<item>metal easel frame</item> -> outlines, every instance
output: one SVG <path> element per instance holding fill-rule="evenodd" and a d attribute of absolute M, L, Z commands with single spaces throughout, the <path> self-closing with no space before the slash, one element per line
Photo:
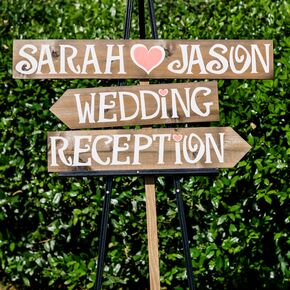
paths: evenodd
<path fill-rule="evenodd" d="M 185 258 L 189 290 L 195 290 L 193 272 L 186 223 L 184 208 L 181 192 L 180 179 L 177 175 L 200 175 L 215 174 L 219 171 L 216 169 L 186 169 L 182 170 L 145 170 L 139 171 L 133 170 L 123 171 L 121 175 L 173 175 L 177 206 L 180 225 L 181 227 L 183 247 Z M 99 242 L 98 255 L 98 259 L 95 284 L 94 286 L 94 290 L 101 290 L 102 286 L 102 279 L 104 263 L 109 213 L 112 189 L 113 175 L 120 175 L 120 172 L 112 171 L 106 171 L 105 174 L 108 176 L 106 182 L 105 191 L 101 221 Z M 124 39 L 129 39 L 130 37 L 131 20 L 134 0 L 127 0 L 125 21 L 124 34 Z M 138 0 L 139 18 L 139 29 L 140 39 L 146 38 L 145 25 L 144 0 Z M 158 39 L 153 0 L 148 0 L 150 20 L 152 35 L 152 39 Z M 104 172 L 90 171 L 79 171 L 77 172 L 61 173 L 60 176 L 99 176 L 104 174 Z"/>

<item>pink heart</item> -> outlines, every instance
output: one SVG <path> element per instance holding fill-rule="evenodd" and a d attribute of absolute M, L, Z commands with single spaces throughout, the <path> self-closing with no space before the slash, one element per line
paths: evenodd
<path fill-rule="evenodd" d="M 142 69 L 148 74 L 155 68 L 160 65 L 163 61 L 165 57 L 165 53 L 164 49 L 160 46 L 153 46 L 148 50 L 146 46 L 142 44 L 136 44 L 134 45 L 133 45 L 130 52 L 131 56 L 131 58 L 136 65 Z"/>
<path fill-rule="evenodd" d="M 183 139 L 183 135 L 179 134 L 173 134 L 173 136 L 172 136 L 174 141 L 179 142 Z"/>
<path fill-rule="evenodd" d="M 159 89 L 158 92 L 161 96 L 164 96 L 168 94 L 168 89 Z"/>

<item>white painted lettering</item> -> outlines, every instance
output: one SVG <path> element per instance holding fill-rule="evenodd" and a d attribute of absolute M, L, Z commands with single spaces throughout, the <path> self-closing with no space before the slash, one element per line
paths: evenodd
<path fill-rule="evenodd" d="M 251 45 L 252 61 L 252 69 L 251 73 L 257 73 L 257 66 L 256 55 L 257 55 L 265 73 L 269 73 L 270 69 L 270 54 L 269 50 L 270 48 L 270 44 L 264 44 L 265 48 L 265 51 L 266 59 L 264 59 L 262 54 L 257 44 L 253 44 Z"/>
<path fill-rule="evenodd" d="M 141 119 L 146 120 L 156 118 L 154 117 L 158 116 L 160 109 L 160 99 L 158 94 L 152 91 L 146 90 L 141 90 L 140 93 L 141 111 L 141 115 L 142 115 Z M 151 115 L 147 115 L 147 113 L 146 108 L 150 107 L 154 107 L 152 105 L 153 99 L 155 102 L 156 106 L 155 113 L 154 111 Z M 148 103 L 146 103 L 146 98 L 147 100 Z"/>
<path fill-rule="evenodd" d="M 149 148 L 152 144 L 152 138 L 149 136 L 142 134 L 137 134 L 133 137 L 135 137 L 134 144 L 134 154 L 133 161 L 132 165 L 137 165 L 141 164 L 139 160 L 140 155 L 140 151 L 143 151 Z M 145 139 L 146 143 L 142 145 L 141 144 L 141 138 L 144 139 Z"/>
<path fill-rule="evenodd" d="M 94 115 L 95 101 L 95 97 L 96 93 L 90 93 L 91 97 L 91 103 L 85 102 L 84 107 L 83 109 L 82 107 L 80 99 L 80 94 L 74 94 L 76 102 L 78 115 L 79 119 L 79 124 L 83 124 L 86 123 L 86 118 L 88 118 L 88 122 L 91 123 L 95 123 Z"/>
<path fill-rule="evenodd" d="M 109 110 L 115 108 L 116 104 L 114 100 L 110 100 L 109 104 L 106 104 L 106 97 L 111 96 L 113 96 L 113 98 L 116 98 L 117 92 L 101 92 L 99 95 L 99 118 L 98 122 L 115 122 L 117 121 L 117 117 L 115 113 L 112 116 L 112 118 L 105 118 L 105 113 Z"/>
<path fill-rule="evenodd" d="M 243 46 L 241 45 L 237 45 L 237 47 L 231 47 L 230 52 L 229 59 L 230 67 L 233 72 L 237 74 L 241 74 L 245 72 L 249 67 L 251 64 L 251 58 L 250 54 L 247 49 Z M 244 63 L 243 67 L 240 70 L 236 69 L 236 64 L 241 64 Z M 239 56 L 239 51 L 243 51 L 242 52 Z"/>
<path fill-rule="evenodd" d="M 64 151 L 68 148 L 69 143 L 67 139 L 63 137 L 59 136 L 52 136 L 51 138 L 50 136 L 51 144 L 51 166 L 59 166 L 57 163 L 57 156 L 59 156 L 61 162 L 67 166 L 72 166 L 72 159 L 70 155 L 67 159 L 66 159 Z M 63 144 L 60 148 L 60 146 L 57 146 L 57 144 L 60 140 Z"/>
<path fill-rule="evenodd" d="M 200 45 L 191 45 L 191 51 L 189 60 L 188 69 L 186 73 L 188 74 L 192 74 L 192 69 L 193 65 L 199 65 L 200 71 L 199 75 L 200 74 L 208 74 L 205 68 L 205 66 L 201 51 L 200 49 Z M 195 60 L 195 56 L 196 54 L 196 58 Z"/>
<path fill-rule="evenodd" d="M 119 70 L 118 74 L 124 74 L 126 73 L 124 67 L 124 56 L 123 49 L 124 45 L 117 45 L 119 50 L 119 55 L 115 55 L 115 56 L 112 55 L 113 51 L 113 47 L 116 45 L 107 45 L 107 54 L 106 63 L 105 74 L 112 74 L 111 70 L 112 62 L 115 61 L 119 61 Z"/>
<path fill-rule="evenodd" d="M 127 121 L 135 119 L 138 116 L 139 112 L 139 100 L 136 94 L 129 92 L 119 92 L 119 96 L 120 112 L 120 121 Z M 126 116 L 125 100 L 125 97 L 130 98 L 134 101 L 135 110 L 130 116 Z M 132 109 L 132 107 L 129 108 Z"/>
<path fill-rule="evenodd" d="M 206 96 L 210 94 L 212 90 L 206 87 L 198 87 L 193 90 L 191 98 L 191 108 L 193 112 L 200 116 L 204 117 L 209 116 L 210 112 L 210 108 L 213 104 L 213 102 L 204 102 L 203 104 L 207 110 L 203 113 L 198 106 L 196 101 L 196 97 L 199 92 L 204 92 L 203 95 Z M 188 89 L 190 88 L 185 88 Z"/>
<path fill-rule="evenodd" d="M 206 152 L 206 158 L 205 163 L 212 163 L 211 154 L 211 144 L 212 146 L 214 151 L 220 163 L 223 163 L 224 161 L 224 133 L 219 133 L 220 141 L 220 151 L 217 144 L 212 134 L 211 133 L 207 133 L 205 134 Z"/>
<path fill-rule="evenodd" d="M 23 60 L 17 63 L 15 68 L 17 72 L 28 75 L 31 74 L 35 73 L 37 69 L 37 61 L 33 56 L 26 52 L 26 49 L 30 49 L 31 50 L 31 54 L 35 54 L 37 52 L 37 48 L 33 45 L 27 44 L 23 46 L 22 46 L 20 50 L 19 51 L 19 55 L 27 60 Z"/>
<path fill-rule="evenodd" d="M 168 66 L 168 70 L 173 73 L 180 74 L 184 73 L 188 66 L 188 53 L 187 49 L 188 45 L 184 45 L 180 44 L 179 46 L 181 50 L 182 55 L 182 59 L 183 67 L 180 60 L 176 60 L 171 62 Z"/>
<path fill-rule="evenodd" d="M 86 145 L 85 143 L 84 148 L 81 148 L 81 141 L 82 141 L 87 138 L 88 142 L 91 142 L 92 136 L 88 135 L 89 136 L 74 136 L 74 151 L 73 162 L 73 166 L 91 166 L 91 158 L 88 158 L 87 156 L 87 160 L 86 162 L 82 162 L 82 159 L 85 157 L 81 157 L 79 156 L 83 153 L 89 152 L 91 148 L 90 147 L 87 143 Z"/>
<path fill-rule="evenodd" d="M 187 163 L 194 164 L 198 162 L 203 157 L 205 150 L 205 146 L 202 140 L 199 136 L 194 133 L 192 133 L 188 136 L 184 136 L 183 145 L 183 155 Z M 194 157 L 195 158 L 191 159 L 187 151 L 188 148 Z M 194 138 L 198 141 L 198 145 L 195 141 L 194 143 L 194 146 L 192 146 L 193 142 L 192 138 Z M 187 140 L 188 138 L 188 142 Z"/>
<path fill-rule="evenodd" d="M 179 89 L 171 89 L 172 105 L 172 118 L 179 118 L 178 114 L 177 113 L 178 106 L 177 105 L 176 99 L 178 99 L 178 101 L 183 111 L 185 117 L 190 117 L 190 99 L 189 92 L 190 91 L 186 90 L 186 104 L 184 104 L 183 100 L 178 90 Z"/>
<path fill-rule="evenodd" d="M 217 60 L 213 60 L 207 63 L 206 68 L 210 73 L 217 74 L 222 74 L 226 72 L 228 68 L 228 62 L 227 58 L 222 55 L 216 51 L 216 49 L 220 49 L 222 54 L 225 54 L 227 51 L 227 47 L 224 45 L 220 44 L 216 44 L 212 46 L 209 51 L 209 55 L 214 57 L 218 59 Z"/>
<path fill-rule="evenodd" d="M 156 140 L 159 139 L 158 154 L 158 159 L 157 164 L 164 164 L 164 160 L 165 142 L 166 137 L 169 142 L 172 134 L 153 134 L 153 136 L 152 136 L 154 141 L 158 141 Z"/>
<path fill-rule="evenodd" d="M 160 119 L 167 119 L 169 118 L 167 108 L 167 104 L 166 104 L 167 102 L 166 97 L 162 97 L 160 98 L 161 102 L 161 111 L 162 113 Z"/>
<path fill-rule="evenodd" d="M 76 74 L 79 74 L 81 71 L 80 65 L 75 66 L 73 62 L 73 59 L 77 56 L 78 52 L 77 48 L 71 45 L 60 45 L 60 74 L 67 74 L 66 69 L 66 63 L 68 64 L 70 71 Z M 69 49 L 72 51 L 72 52 L 70 56 L 66 56 L 66 50 Z"/>
<path fill-rule="evenodd" d="M 120 139 L 124 138 L 127 140 L 125 141 L 130 141 L 131 135 L 129 134 L 120 134 L 116 135 L 113 135 L 113 143 L 112 150 L 113 150 L 112 154 L 112 158 L 111 165 L 126 165 L 130 164 L 130 157 L 128 156 L 127 155 L 124 161 L 121 161 L 117 158 L 119 157 L 119 153 L 122 152 L 127 151 L 129 148 L 129 144 L 126 142 L 123 143 L 123 146 L 120 146 Z"/>
<path fill-rule="evenodd" d="M 37 72 L 38 74 L 42 74 L 42 68 L 44 65 L 48 65 L 49 67 L 49 74 L 56 74 L 56 73 L 52 57 L 49 45 L 42 45 L 41 48 L 39 60 L 38 64 L 38 68 Z"/>
<path fill-rule="evenodd" d="M 110 145 L 108 144 L 112 143 L 113 139 L 111 136 L 105 135 L 98 135 L 94 140 L 92 146 L 92 157 L 94 161 L 98 164 L 103 165 L 109 165 L 110 163 L 110 159 L 108 156 L 104 162 L 100 157 L 98 153 L 97 146 L 99 141 L 102 140 L 107 140 L 103 143 L 105 143 L 105 145 Z"/>
<path fill-rule="evenodd" d="M 93 65 L 94 67 L 94 73 L 97 74 L 101 74 L 101 73 L 96 53 L 95 49 L 95 45 L 86 45 L 85 55 L 84 58 L 82 70 L 82 74 L 87 74 L 87 66 L 89 65 Z"/>

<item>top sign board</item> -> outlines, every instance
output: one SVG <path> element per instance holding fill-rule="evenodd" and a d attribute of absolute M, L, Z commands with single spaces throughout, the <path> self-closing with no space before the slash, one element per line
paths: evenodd
<path fill-rule="evenodd" d="M 114 79 L 126 79 L 130 78 L 137 79 L 219 79 L 273 79 L 273 42 L 269 40 L 15 40 L 13 50 L 13 77 L 27 79 L 83 78 Z"/>

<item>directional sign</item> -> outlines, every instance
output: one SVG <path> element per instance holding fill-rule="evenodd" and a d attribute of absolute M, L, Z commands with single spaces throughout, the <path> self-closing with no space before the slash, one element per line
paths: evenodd
<path fill-rule="evenodd" d="M 171 84 L 140 86 L 113 87 L 105 88 L 77 89 L 67 90 L 61 98 L 49 109 L 53 113 L 71 129 L 86 128 L 97 128 L 112 127 L 128 125 L 144 125 L 174 123 L 205 122 L 218 121 L 219 117 L 218 95 L 216 82 L 203 82 L 199 83 L 193 83 Z"/>
<path fill-rule="evenodd" d="M 180 79 L 266 79 L 273 78 L 273 42 L 268 40 L 149 40 L 15 40 L 13 50 L 13 78 L 33 78 L 40 79 L 63 78 L 72 78 L 123 79 L 131 78 L 138 79 L 146 79 L 150 78 L 161 79 L 169 78 Z"/>
<path fill-rule="evenodd" d="M 93 171 L 98 171 L 103 175 L 114 170 L 115 174 L 121 175 L 123 171 L 129 171 L 135 174 L 143 170 L 162 170 L 179 169 L 218 168 L 227 168 L 232 167 L 250 150 L 250 145 L 243 140 L 234 130 L 228 127 L 205 127 L 201 128 L 148 129 L 130 130 L 110 130 L 76 131 L 52 132 L 48 134 L 48 172 Z"/>

